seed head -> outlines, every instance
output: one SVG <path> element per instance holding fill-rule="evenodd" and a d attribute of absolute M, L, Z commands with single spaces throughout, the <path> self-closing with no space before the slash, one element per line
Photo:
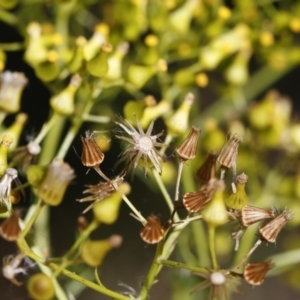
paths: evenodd
<path fill-rule="evenodd" d="M 248 263 L 245 267 L 243 275 L 244 275 L 244 278 L 249 284 L 254 285 L 261 285 L 264 281 L 266 273 L 275 266 L 270 260 L 269 261 L 253 263 Z"/>
<path fill-rule="evenodd" d="M 146 224 L 143 228 L 140 233 L 142 239 L 147 243 L 151 244 L 155 244 L 161 241 L 164 237 L 164 231 L 161 225 L 160 218 L 157 216 L 152 214 L 147 218 L 147 222 Z"/>
<path fill-rule="evenodd" d="M 202 181 L 207 182 L 216 178 L 216 165 L 217 155 L 213 153 L 209 153 L 206 159 L 202 165 L 200 167 L 197 172 L 197 178 Z"/>

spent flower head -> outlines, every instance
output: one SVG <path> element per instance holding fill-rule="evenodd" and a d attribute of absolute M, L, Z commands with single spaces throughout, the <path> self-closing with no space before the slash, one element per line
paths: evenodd
<path fill-rule="evenodd" d="M 237 278 L 234 277 L 228 272 L 224 270 L 215 270 L 207 269 L 207 272 L 193 272 L 193 274 L 197 275 L 205 279 L 191 291 L 191 294 L 197 291 L 210 287 L 210 294 L 209 299 L 211 300 L 215 299 L 220 300 L 224 299 L 229 300 L 229 295 L 228 291 L 231 290 L 237 292 L 236 286 L 237 286 L 239 282 Z"/>
<path fill-rule="evenodd" d="M 154 120 L 153 120 L 145 133 L 142 128 L 138 119 L 136 117 L 137 130 L 126 120 L 124 120 L 124 124 L 116 122 L 130 137 L 126 137 L 117 135 L 116 137 L 120 139 L 124 140 L 129 143 L 129 147 L 121 154 L 128 158 L 129 164 L 133 162 L 133 167 L 136 168 L 140 159 L 143 158 L 144 160 L 144 168 L 145 176 L 147 175 L 148 167 L 147 162 L 149 158 L 157 172 L 161 175 L 162 169 L 160 160 L 164 159 L 155 147 L 163 147 L 164 144 L 156 141 L 163 133 L 163 131 L 155 135 L 151 135 L 153 128 L 154 124 Z"/>
<path fill-rule="evenodd" d="M 20 286 L 22 283 L 18 281 L 15 277 L 19 274 L 21 273 L 26 274 L 26 272 L 24 268 L 20 267 L 21 264 L 24 258 L 24 253 L 20 253 L 14 257 L 10 255 L 3 258 L 3 262 L 2 273 L 5 278 L 9 280 L 14 284 L 18 286 Z"/>
<path fill-rule="evenodd" d="M 5 173 L 1 179 L 0 184 L 0 213 L 3 213 L 11 210 L 11 203 L 9 197 L 10 197 L 12 181 L 16 179 L 17 179 L 18 174 L 17 170 L 12 168 L 7 168 L 9 169 L 6 169 Z"/>

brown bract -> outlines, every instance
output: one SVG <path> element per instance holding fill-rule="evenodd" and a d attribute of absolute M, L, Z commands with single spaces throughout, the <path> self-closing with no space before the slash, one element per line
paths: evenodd
<path fill-rule="evenodd" d="M 164 235 L 164 231 L 161 225 L 160 218 L 157 216 L 152 214 L 147 218 L 147 222 L 146 225 L 142 229 L 140 233 L 142 239 L 147 243 L 151 244 L 155 244 L 159 242 L 163 239 Z"/>
<path fill-rule="evenodd" d="M 244 278 L 249 284 L 254 285 L 260 285 L 264 282 L 265 276 L 268 271 L 275 266 L 271 261 L 264 261 L 266 262 L 249 263 L 245 266 L 244 273 Z"/>

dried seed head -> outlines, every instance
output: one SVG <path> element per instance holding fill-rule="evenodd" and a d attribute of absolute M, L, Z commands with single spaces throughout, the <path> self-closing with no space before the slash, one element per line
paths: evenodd
<path fill-rule="evenodd" d="M 2 273 L 5 278 L 9 280 L 14 284 L 18 286 L 22 285 L 22 283 L 18 281 L 17 282 L 16 275 L 21 273 L 26 274 L 26 272 L 24 268 L 20 267 L 21 264 L 25 256 L 24 253 L 20 253 L 14 257 L 11 256 L 11 255 L 3 257 L 3 262 Z"/>
<path fill-rule="evenodd" d="M 200 168 L 198 169 L 197 174 L 197 178 L 202 181 L 207 182 L 211 180 L 216 178 L 216 165 L 217 155 L 213 153 L 209 153 L 206 159 Z"/>
<path fill-rule="evenodd" d="M 142 239 L 147 243 L 151 244 L 155 244 L 159 242 L 163 239 L 164 235 L 164 231 L 161 225 L 160 218 L 157 216 L 152 214 L 147 218 L 147 222 L 146 225 L 142 229 L 140 233 Z"/>
<path fill-rule="evenodd" d="M 259 230 L 261 237 L 262 240 L 273 243 L 276 241 L 278 235 L 287 222 L 293 218 L 293 214 L 289 211 L 287 209 L 283 209 L 285 210 L 279 215 L 275 218 L 269 222 L 261 226 L 260 226 Z"/>
<path fill-rule="evenodd" d="M 18 147 L 19 148 L 15 149 L 13 159 L 14 162 L 20 165 L 24 168 L 28 167 L 30 164 L 35 162 L 36 158 L 40 152 L 41 150 L 41 146 L 33 141 L 31 141 L 26 146 Z"/>
<path fill-rule="evenodd" d="M 86 130 L 85 137 L 81 136 L 81 140 L 83 144 L 83 147 L 81 157 L 82 164 L 87 167 L 93 167 L 97 166 L 102 163 L 104 159 L 104 155 L 100 148 L 98 146 L 94 138 L 94 133 L 91 133 L 91 134 L 87 131 Z"/>
<path fill-rule="evenodd" d="M 241 143 L 242 139 L 239 138 L 235 135 L 231 135 L 231 134 L 227 137 L 227 141 L 225 144 L 222 148 L 220 153 L 218 156 L 217 160 L 223 167 L 228 168 L 233 168 L 235 164 L 239 145 Z"/>
<path fill-rule="evenodd" d="M 118 177 L 114 179 L 115 180 L 105 182 L 101 182 L 95 185 L 86 185 L 87 189 L 83 191 L 83 194 L 90 194 L 90 195 L 80 199 L 77 199 L 78 202 L 95 201 L 82 212 L 85 213 L 92 208 L 93 205 L 97 202 L 101 201 L 115 192 L 114 184 L 118 186 L 123 182 L 123 177 Z"/>
<path fill-rule="evenodd" d="M 214 190 L 206 186 L 199 190 L 201 191 L 186 193 L 183 197 L 183 203 L 186 209 L 191 212 L 198 212 L 202 210 L 211 199 Z"/>
<path fill-rule="evenodd" d="M 1 179 L 0 184 L 0 213 L 4 213 L 11 210 L 11 204 L 10 199 L 11 187 L 13 180 L 17 180 L 18 173 L 16 169 L 10 168 L 5 169 L 5 173 Z"/>
<path fill-rule="evenodd" d="M 271 208 L 272 209 L 264 209 L 253 206 L 247 205 L 241 209 L 240 220 L 241 224 L 245 227 L 247 227 L 250 225 L 260 221 L 264 219 L 273 218 L 275 217 L 275 210 Z"/>
<path fill-rule="evenodd" d="M 116 136 L 118 138 L 124 140 L 129 143 L 129 147 L 123 152 L 123 156 L 128 159 L 128 165 L 132 163 L 134 168 L 136 168 L 140 159 L 143 158 L 144 162 L 144 171 L 146 176 L 148 169 L 148 165 L 147 163 L 149 158 L 154 167 L 160 175 L 162 171 L 161 164 L 160 160 L 164 160 L 162 156 L 155 147 L 161 147 L 166 146 L 162 143 L 157 142 L 157 139 L 164 133 L 162 132 L 156 135 L 151 135 L 154 124 L 154 119 L 150 124 L 146 132 L 144 132 L 138 119 L 136 117 L 137 130 L 126 120 L 124 120 L 124 124 L 116 122 L 130 137 Z"/>
<path fill-rule="evenodd" d="M 249 263 L 245 266 L 244 273 L 243 272 L 244 278 L 249 284 L 254 285 L 261 285 L 264 281 L 266 273 L 275 266 L 271 261 L 264 261 L 266 262 Z"/>
<path fill-rule="evenodd" d="M 199 136 L 201 132 L 200 129 L 197 128 L 193 126 L 188 135 L 179 147 L 176 148 L 176 152 L 180 158 L 181 160 L 185 161 L 190 159 L 194 159 L 196 155 L 197 144 Z"/>
<path fill-rule="evenodd" d="M 16 241 L 18 238 L 21 231 L 19 224 L 20 211 L 17 210 L 8 218 L 1 223 L 0 228 L 0 234 L 5 240 L 10 241 Z"/>

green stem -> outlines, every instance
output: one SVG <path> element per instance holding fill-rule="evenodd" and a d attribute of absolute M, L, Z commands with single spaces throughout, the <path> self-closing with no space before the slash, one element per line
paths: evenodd
<path fill-rule="evenodd" d="M 132 298 L 120 294 L 106 288 L 102 285 L 99 285 L 95 283 L 85 279 L 78 275 L 65 269 L 64 269 L 60 272 L 64 275 L 74 280 L 79 282 L 92 289 L 114 299 L 121 300 L 131 300 Z M 61 267 L 53 263 L 49 263 L 48 265 L 51 269 L 55 270 L 59 270 L 60 268 Z"/>
<path fill-rule="evenodd" d="M 215 242 L 215 226 L 211 225 L 209 225 L 208 228 L 209 242 L 209 246 L 211 257 L 213 268 L 216 269 L 218 268 L 217 257 L 216 259 Z"/>
<path fill-rule="evenodd" d="M 88 113 L 91 109 L 93 105 L 93 102 L 91 101 L 87 101 L 84 106 L 82 111 L 81 115 L 77 117 L 72 126 L 69 130 L 58 152 L 57 157 L 62 158 L 62 160 L 65 156 L 70 147 L 70 146 L 77 134 L 83 122 L 83 118 L 82 116 Z"/>
<path fill-rule="evenodd" d="M 140 295 L 139 299 L 144 300 L 146 300 L 148 297 L 150 289 L 154 283 L 156 276 L 160 267 L 160 263 L 158 262 L 158 258 L 161 256 L 164 244 L 164 241 L 160 241 L 157 246 L 156 251 L 152 264 L 148 273 L 143 284 Z"/>
<path fill-rule="evenodd" d="M 13 14 L 6 11 L 0 8 L 0 20 L 5 23 L 9 25 L 13 26 L 17 25 L 19 21 L 18 17 L 17 17 Z"/>
<path fill-rule="evenodd" d="M 56 270 L 56 271 L 53 275 L 53 277 L 57 277 L 63 269 L 67 266 L 68 266 L 72 259 L 72 257 L 83 242 L 88 238 L 92 231 L 94 231 L 100 224 L 94 219 L 89 225 L 80 235 L 72 246 L 68 251 L 63 257 L 62 259 L 62 263 L 60 266 L 61 268 Z"/>
<path fill-rule="evenodd" d="M 162 192 L 164 198 L 171 212 L 173 211 L 174 205 L 172 200 L 163 182 L 162 181 L 161 177 L 155 169 L 153 167 L 152 172 L 154 177 L 159 187 L 161 192 Z M 176 212 L 174 221 L 179 221 L 179 217 L 178 216 Z"/>
<path fill-rule="evenodd" d="M 23 43 L 15 42 L 13 43 L 0 43 L 0 48 L 4 51 L 19 51 L 24 49 L 24 45 Z"/>
<path fill-rule="evenodd" d="M 28 233 L 34 223 L 41 212 L 41 211 L 45 204 L 44 203 L 41 199 L 40 199 L 35 208 L 35 210 L 28 222 L 26 223 L 25 227 L 20 236 L 21 239 L 24 239 Z"/>
<path fill-rule="evenodd" d="M 158 263 L 159 263 L 165 266 L 173 268 L 180 268 L 192 271 L 193 272 L 206 272 L 207 270 L 206 268 L 202 268 L 191 266 L 181 263 L 175 261 L 167 260 L 160 260 L 159 258 Z"/>
<path fill-rule="evenodd" d="M 43 125 L 42 129 L 39 133 L 37 137 L 35 138 L 34 143 L 38 144 L 42 143 L 41 142 L 44 138 L 55 123 L 59 121 L 59 118 L 62 118 L 57 114 L 55 113 L 54 112 L 50 118 L 50 119 L 47 123 Z"/>

